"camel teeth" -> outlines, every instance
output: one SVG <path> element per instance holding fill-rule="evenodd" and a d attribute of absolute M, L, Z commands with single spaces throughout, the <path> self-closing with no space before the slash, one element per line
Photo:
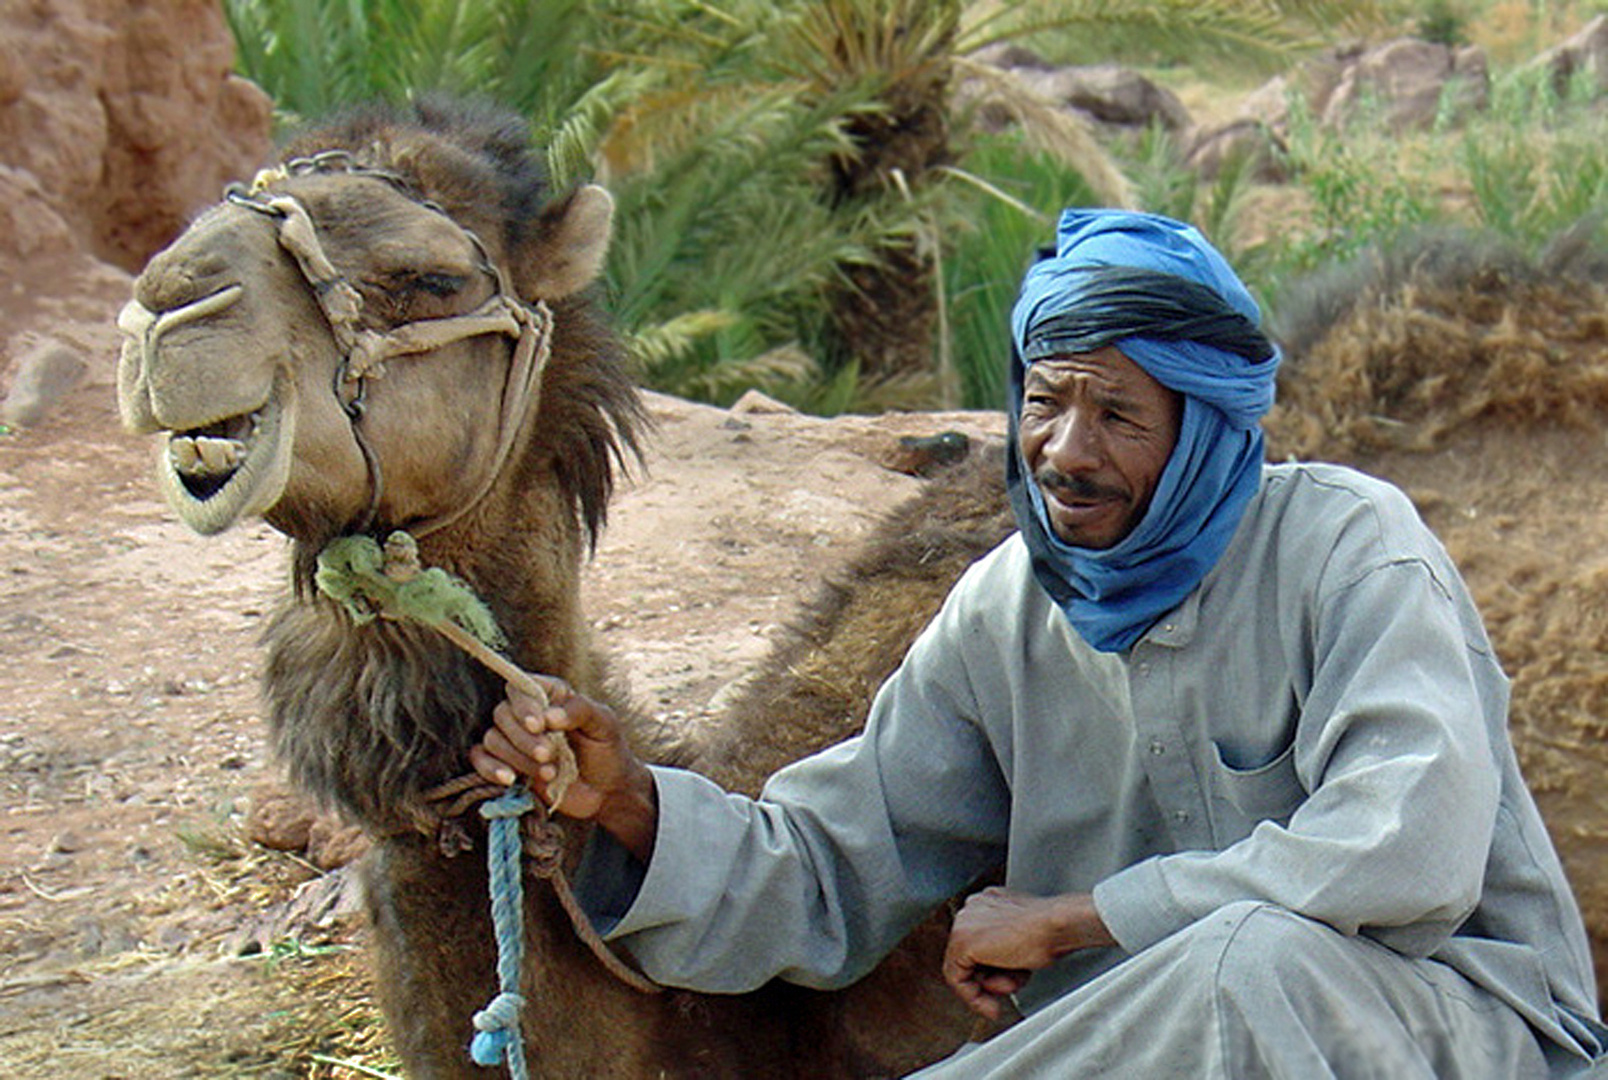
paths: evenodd
<path fill-rule="evenodd" d="M 204 436 L 173 438 L 170 443 L 169 453 L 175 469 L 182 474 L 196 476 L 219 476 L 233 473 L 245 456 L 245 445 L 238 440 Z"/>
<path fill-rule="evenodd" d="M 193 438 L 176 438 L 170 440 L 168 451 L 170 459 L 176 470 L 182 473 L 194 473 L 200 460 Z"/>
<path fill-rule="evenodd" d="M 196 438 L 196 444 L 205 472 L 214 475 L 222 474 L 232 471 L 237 465 L 243 454 L 244 446 L 237 440 L 208 437 Z"/>

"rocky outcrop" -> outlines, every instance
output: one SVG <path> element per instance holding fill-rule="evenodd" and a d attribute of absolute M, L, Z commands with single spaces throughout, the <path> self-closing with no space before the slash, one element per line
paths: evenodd
<path fill-rule="evenodd" d="M 1599 95 L 1608 94 L 1608 15 L 1599 15 L 1572 37 L 1536 57 L 1529 66 L 1545 70 L 1550 76 L 1554 89 L 1562 96 L 1570 91 L 1577 79 L 1585 83 L 1585 88 Z"/>
<path fill-rule="evenodd" d="M 231 73 L 233 44 L 219 4 L 203 0 L 0 0 L 0 271 L 26 277 L 28 263 L 47 256 L 80 251 L 132 271 L 179 232 L 197 208 L 216 200 L 225 182 L 247 176 L 269 152 L 270 101 L 257 87 Z"/>
<path fill-rule="evenodd" d="M 1489 92 L 1489 76 L 1484 52 L 1476 47 L 1453 48 L 1446 45 L 1404 37 L 1367 50 L 1342 70 L 1338 83 L 1318 114 L 1327 126 L 1339 128 L 1374 111 L 1387 127 L 1395 131 L 1428 129 L 1443 115 L 1454 120 L 1487 107 Z"/>
<path fill-rule="evenodd" d="M 1488 106 L 1490 82 L 1485 54 L 1476 47 L 1455 48 L 1411 38 L 1401 38 L 1371 47 L 1354 46 L 1327 51 L 1270 80 L 1244 100 L 1237 116 L 1224 123 L 1193 130 L 1185 143 L 1185 163 L 1205 178 L 1215 177 L 1231 160 L 1243 163 L 1255 180 L 1277 183 L 1287 179 L 1283 154 L 1291 127 L 1293 102 L 1298 102 L 1317 125 L 1337 131 L 1356 121 L 1377 121 L 1394 132 L 1424 130 L 1443 120 L 1456 121 Z"/>
<path fill-rule="evenodd" d="M 1354 46 L 1327 52 L 1266 83 L 1244 100 L 1241 117 L 1254 120 L 1281 136 L 1289 132 L 1291 99 L 1300 99 L 1310 116 L 1321 125 L 1335 130 L 1363 118 L 1377 118 L 1393 131 L 1424 130 L 1443 117 L 1454 120 L 1487 107 L 1490 81 L 1484 52 L 1476 47 L 1456 48 L 1411 38 L 1401 38 L 1371 47 Z"/>
<path fill-rule="evenodd" d="M 1098 123 L 1117 128 L 1140 128 L 1155 124 L 1174 132 L 1188 127 L 1191 117 L 1177 96 L 1133 69 L 1114 64 L 1054 66 L 1024 47 L 1011 44 L 980 51 L 974 59 L 1010 72 L 1021 86 L 1041 99 L 1077 112 Z"/>

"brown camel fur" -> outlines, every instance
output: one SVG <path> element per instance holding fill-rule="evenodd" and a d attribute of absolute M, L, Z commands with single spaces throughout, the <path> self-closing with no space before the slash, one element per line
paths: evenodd
<path fill-rule="evenodd" d="M 384 620 L 359 625 L 311 585 L 318 551 L 349 531 L 419 530 L 422 561 L 461 576 L 490 604 L 516 662 L 608 699 L 611 691 L 577 604 L 579 566 L 603 519 L 615 469 L 635 452 L 644 418 L 618 348 L 595 315 L 587 292 L 607 249 L 611 200 L 597 187 L 553 197 L 514 120 L 457 105 L 425 102 L 405 115 L 362 111 L 291 144 L 286 162 L 340 150 L 349 156 L 265 178 L 252 206 L 226 202 L 208 212 L 143 272 L 121 322 L 128 335 L 118 385 L 125 424 L 168 439 L 158 472 L 170 501 L 187 525 L 209 534 L 256 513 L 293 539 L 293 592 L 268 626 L 266 686 L 274 747 L 294 783 L 363 825 L 376 840 L 363 869 L 382 1009 L 410 1077 L 485 1076 L 467 1057 L 471 1015 L 495 994 L 494 947 L 482 850 L 449 857 L 409 824 L 424 790 L 467 771 L 466 754 L 502 694 L 502 683 L 427 630 Z M 671 992 L 646 997 L 615 980 L 581 944 L 546 887 L 527 888 L 526 1041 L 534 1076 L 874 1076 L 904 1072 L 949 1050 L 969 1034 L 962 1010 L 937 979 L 941 924 L 923 932 L 919 960 L 892 958 L 879 978 L 849 998 L 776 985 L 742 997 Z M 339 290 L 291 256 L 265 200 L 288 195 L 301 202 L 334 272 L 361 296 L 361 332 L 474 311 L 496 291 L 473 237 L 523 301 L 552 308 L 551 355 L 500 469 L 498 412 L 513 368 L 511 336 L 484 333 L 417 355 L 394 356 L 364 380 L 342 379 L 346 358 L 318 295 Z M 786 732 L 773 731 L 763 768 L 850 733 L 864 709 L 840 715 L 790 752 Z M 722 778 L 751 791 L 764 776 L 735 749 L 722 760 Z M 674 747 L 643 746 L 650 759 L 673 758 Z M 572 825 L 570 863 L 586 834 Z"/>
<path fill-rule="evenodd" d="M 294 592 L 268 630 L 272 738 L 295 783 L 363 824 L 378 839 L 364 869 L 382 1003 L 409 1076 L 486 1076 L 468 1062 L 469 1015 L 494 992 L 484 864 L 478 851 L 449 858 L 409 827 L 408 808 L 427 787 L 465 770 L 464 755 L 502 691 L 497 681 L 426 632 L 383 621 L 358 627 L 310 586 L 315 553 L 335 535 L 436 523 L 471 500 L 464 514 L 421 539 L 424 561 L 461 575 L 490 603 L 523 667 L 560 675 L 594 696 L 613 697 L 577 606 L 577 568 L 603 519 L 615 469 L 635 452 L 643 418 L 618 351 L 585 296 L 608 242 L 609 198 L 593 187 L 553 198 L 516 129 L 505 120 L 423 103 L 410 118 L 363 113 L 290 146 L 289 158 L 340 148 L 404 182 L 328 168 L 268 184 L 304 202 L 335 268 L 360 291 L 368 330 L 473 310 L 493 292 L 466 226 L 524 300 L 553 309 L 552 354 L 504 464 L 483 496 L 474 497 L 498 456 L 498 409 L 511 366 L 511 338 L 488 334 L 391 361 L 362 384 L 363 411 L 354 424 L 343 407 L 357 388 L 338 381 L 342 357 L 320 303 L 264 213 L 230 204 L 211 211 L 139 278 L 119 385 L 127 425 L 169 439 L 160 475 L 179 516 L 203 533 L 259 513 L 295 540 Z M 578 942 L 544 887 L 528 890 L 527 1040 L 535 1076 L 875 1076 L 902 1073 L 945 1052 L 969 1033 L 959 1007 L 936 978 L 943 919 L 929 922 L 865 981 L 834 995 L 776 986 L 738 998 L 676 992 L 643 998 L 612 979 Z M 855 730 L 872 694 L 963 567 L 1009 532 L 995 450 L 937 480 L 886 524 L 840 580 L 827 585 L 796 630 L 690 763 L 734 789 L 753 791 L 774 768 Z M 1426 304 L 1426 282 L 1387 279 L 1369 303 L 1315 314 L 1309 340 L 1294 332 L 1281 412 L 1269 422 L 1279 452 L 1334 453 L 1336 432 L 1358 432 L 1380 412 L 1376 392 L 1401 370 L 1402 343 L 1427 334 L 1413 386 L 1489 368 L 1446 360 L 1447 330 L 1467 303 Z M 1587 381 L 1566 395 L 1568 407 L 1600 417 L 1600 362 L 1571 365 Z M 1511 349 L 1512 320 L 1496 312 L 1489 333 L 1461 318 L 1472 348 Z M 1499 606 L 1493 633 L 1505 655 L 1523 655 L 1521 618 L 1509 644 Z M 1601 941 L 1601 884 L 1591 878 L 1584 896 Z M 1511 415 L 1495 391 L 1472 387 L 1468 401 Z M 1389 339 L 1355 348 L 1344 342 L 1361 328 Z M 356 429 L 379 464 L 378 494 Z M 643 746 L 658 761 L 676 757 L 676 747 Z M 1469 283 L 1433 283 L 1466 300 Z M 1473 282 L 1476 299 L 1496 295 L 1489 282 Z M 1387 358 L 1359 373 L 1349 359 Z M 1558 837 L 1567 862 L 1574 838 Z"/>

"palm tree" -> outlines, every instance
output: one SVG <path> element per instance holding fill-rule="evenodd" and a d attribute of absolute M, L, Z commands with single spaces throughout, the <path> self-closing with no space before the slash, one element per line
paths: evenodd
<path fill-rule="evenodd" d="M 1278 59 L 1370 5 L 1319 0 L 280 0 L 225 0 L 245 73 L 268 89 L 285 115 L 312 115 L 344 101 L 438 89 L 492 95 L 528 115 L 560 182 L 592 174 L 612 186 L 620 203 L 620 239 L 609 268 L 616 309 L 651 385 L 720 402 L 755 384 L 812 409 L 954 403 L 941 263 L 953 237 L 1000 184 L 966 171 L 973 138 L 953 99 L 963 78 L 1018 116 L 1026 142 L 1088 179 L 1095 200 L 1120 206 L 1135 201 L 1131 187 L 1084 125 L 974 56 L 991 42 L 1047 33 L 1110 43 L 1134 55 Z"/>

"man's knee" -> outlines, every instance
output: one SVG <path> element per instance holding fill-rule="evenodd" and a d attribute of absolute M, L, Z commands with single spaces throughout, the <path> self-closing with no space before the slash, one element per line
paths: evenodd
<path fill-rule="evenodd" d="M 1281 994 L 1298 994 L 1304 989 L 1324 984 L 1326 971 L 1345 952 L 1360 945 L 1326 925 L 1272 904 L 1255 900 L 1231 903 L 1182 931 L 1184 951 L 1191 957 L 1192 978 L 1200 991 L 1221 998 L 1241 999 L 1258 997 L 1276 989 Z"/>

